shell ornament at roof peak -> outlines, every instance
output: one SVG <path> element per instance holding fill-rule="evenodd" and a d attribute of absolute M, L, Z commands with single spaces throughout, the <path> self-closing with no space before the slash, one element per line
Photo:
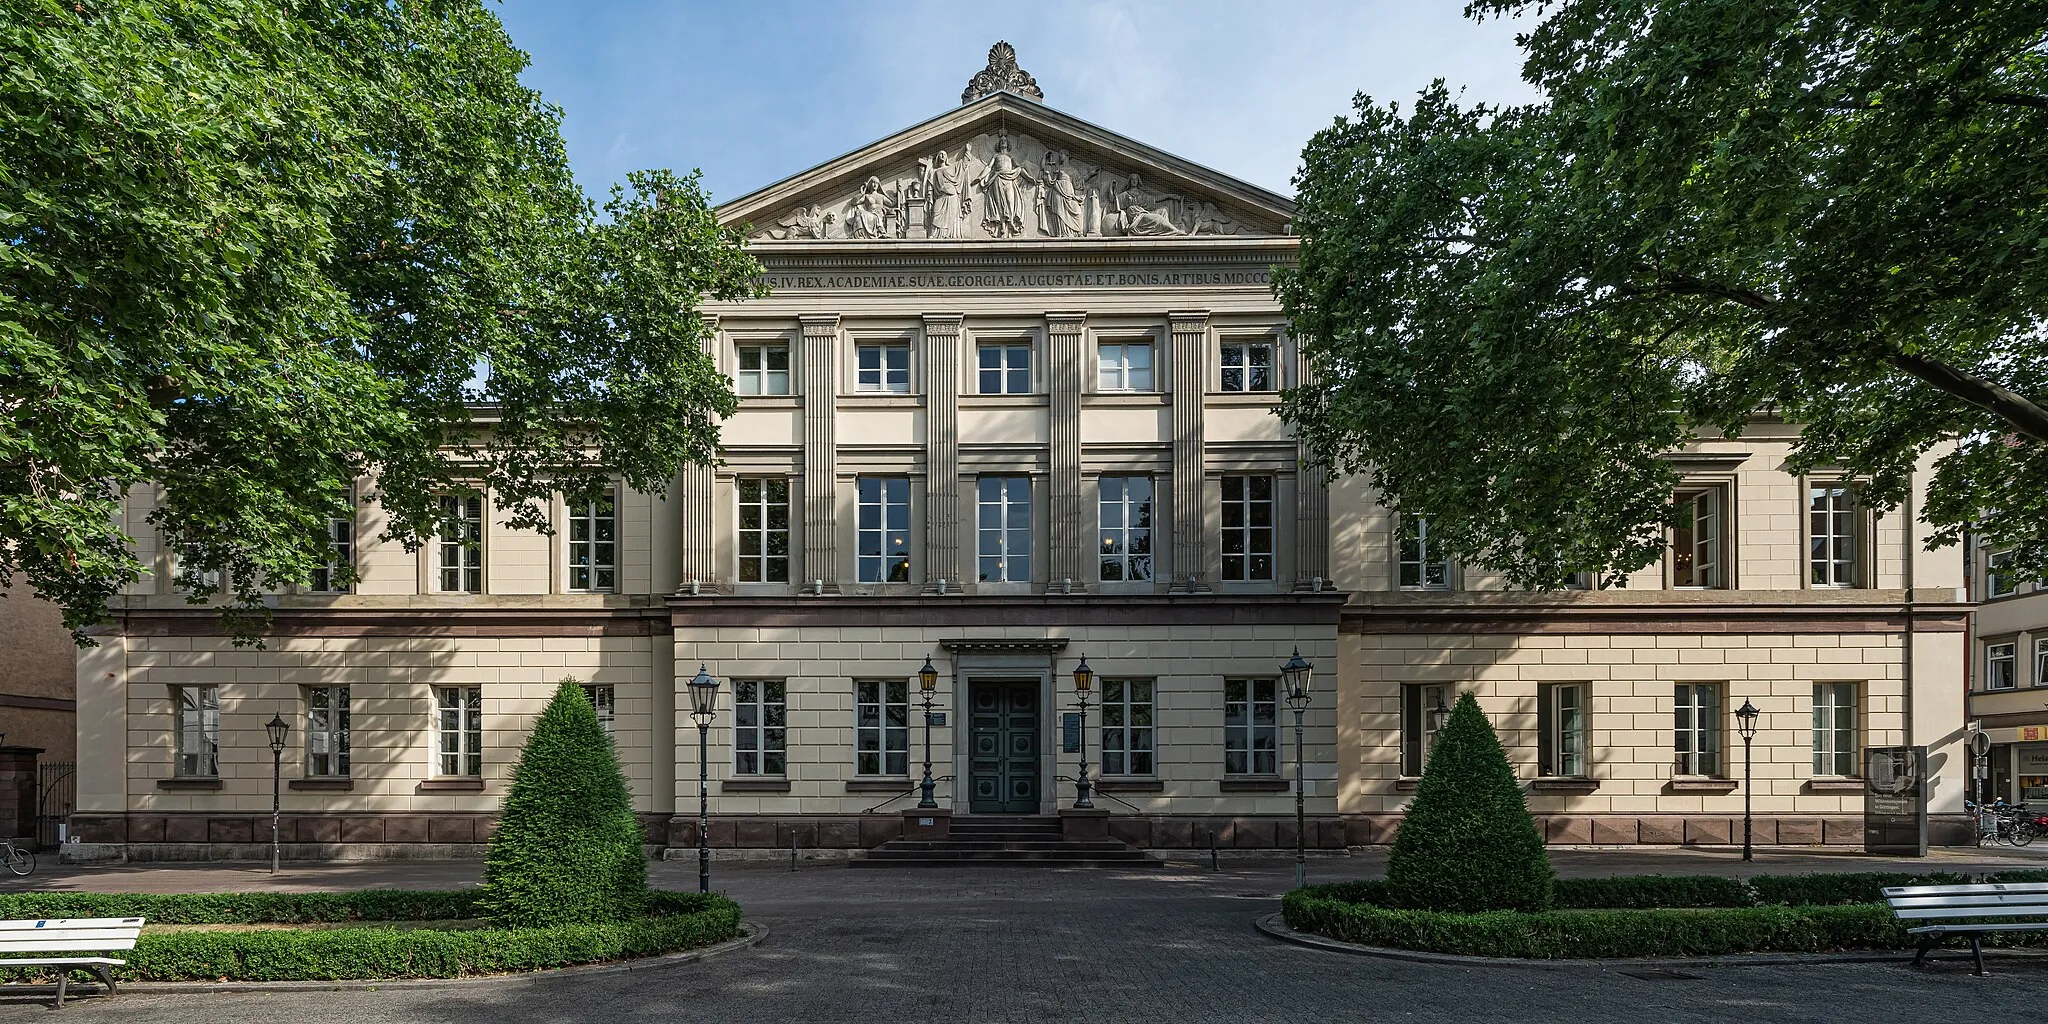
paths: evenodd
<path fill-rule="evenodd" d="M 987 66 L 975 75 L 961 96 L 963 105 L 994 93 L 1006 91 L 1042 101 L 1044 96 L 1032 75 L 1019 69 L 1015 49 L 1005 41 L 999 41 L 989 50 Z"/>

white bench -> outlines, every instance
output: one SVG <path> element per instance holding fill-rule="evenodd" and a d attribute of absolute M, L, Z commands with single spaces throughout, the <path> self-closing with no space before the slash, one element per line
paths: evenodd
<path fill-rule="evenodd" d="M 111 995 L 117 993 L 110 967 L 124 965 L 127 961 L 100 956 L 52 956 L 47 954 L 103 952 L 134 949 L 145 920 L 137 918 L 0 921 L 0 967 L 10 968 L 48 966 L 57 968 L 57 1006 L 63 1006 L 71 970 L 85 970 L 94 974 Z M 9 954 L 38 954 L 14 957 Z"/>
<path fill-rule="evenodd" d="M 1980 937 L 1987 932 L 2048 930 L 2048 883 L 1946 885 L 1887 887 L 1883 891 L 1888 904 L 1899 920 L 1916 924 L 1907 933 L 1921 937 L 1913 964 L 1920 965 L 1927 952 L 1951 933 L 1969 937 L 1977 975 L 1985 976 Z"/>

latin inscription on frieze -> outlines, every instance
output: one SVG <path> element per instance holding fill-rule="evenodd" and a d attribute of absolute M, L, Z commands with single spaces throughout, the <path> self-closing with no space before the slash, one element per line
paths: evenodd
<path fill-rule="evenodd" d="M 770 273 L 761 279 L 773 290 L 899 290 L 1035 288 L 1103 288 L 1237 286 L 1269 287 L 1272 281 L 1270 268 L 1220 271 L 1141 271 L 953 272 L 886 274 L 812 274 Z"/>

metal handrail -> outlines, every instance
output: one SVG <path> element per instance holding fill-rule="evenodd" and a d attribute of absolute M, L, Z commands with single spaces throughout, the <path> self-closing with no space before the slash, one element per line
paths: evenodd
<path fill-rule="evenodd" d="M 922 788 L 922 780 L 911 785 L 907 790 L 896 794 L 866 809 L 860 813 L 873 813 L 903 797 L 918 793 Z M 956 778 L 952 775 L 934 777 L 934 782 L 950 782 Z"/>
<path fill-rule="evenodd" d="M 1093 796 L 1105 798 L 1120 803 L 1134 811 L 1141 813 L 1146 813 L 1145 809 L 1128 801 L 1095 787 L 1091 792 Z M 1056 781 L 1065 782 L 1077 782 L 1076 778 L 1057 774 Z"/>

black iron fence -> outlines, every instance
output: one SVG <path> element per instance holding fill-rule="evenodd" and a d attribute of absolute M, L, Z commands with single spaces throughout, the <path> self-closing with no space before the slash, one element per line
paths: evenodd
<path fill-rule="evenodd" d="M 39 846 L 46 848 L 54 847 L 63 840 L 62 831 L 75 804 L 76 774 L 77 762 L 41 762 L 38 766 L 38 792 L 37 839 Z"/>

